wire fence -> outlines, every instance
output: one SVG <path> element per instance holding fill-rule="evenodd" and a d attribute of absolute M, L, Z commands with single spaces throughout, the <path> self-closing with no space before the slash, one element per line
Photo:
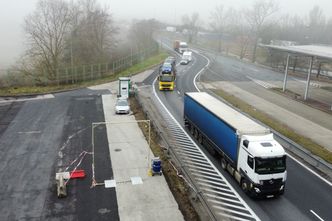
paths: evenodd
<path fill-rule="evenodd" d="M 27 86 L 50 85 L 55 85 L 74 84 L 80 82 L 95 80 L 116 74 L 125 70 L 132 66 L 141 62 L 154 55 L 158 53 L 158 45 L 156 44 L 151 47 L 136 51 L 132 52 L 128 55 L 108 63 L 93 64 L 59 68 L 56 72 L 56 76 L 52 77 L 45 70 L 41 73 L 31 75 L 27 75 L 15 70 L 8 70 L 6 75 L 0 77 L 0 86 L 6 87 L 15 86 Z"/>

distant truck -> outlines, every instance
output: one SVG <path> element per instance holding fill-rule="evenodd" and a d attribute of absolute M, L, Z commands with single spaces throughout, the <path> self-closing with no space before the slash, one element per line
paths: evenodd
<path fill-rule="evenodd" d="M 286 163 L 286 153 L 282 146 L 274 139 L 273 135 L 268 128 L 264 127 L 210 95 L 204 92 L 193 92 L 185 94 L 184 101 L 184 121 L 190 132 L 203 146 L 209 149 L 220 158 L 221 167 L 229 172 L 237 181 L 244 192 L 253 197 L 258 196 L 267 196 L 271 195 L 278 196 L 284 193 L 286 178 L 287 178 Z"/>
<path fill-rule="evenodd" d="M 173 49 L 178 52 L 179 52 L 180 45 L 180 41 L 179 40 L 175 40 L 173 43 Z"/>
<path fill-rule="evenodd" d="M 162 66 L 160 67 L 159 72 L 158 80 L 159 84 L 159 90 L 168 90 L 173 91 L 175 86 L 176 74 L 175 64 L 174 66 L 173 63 L 169 63 L 166 58 L 166 60 Z"/>
<path fill-rule="evenodd" d="M 188 46 L 186 42 L 180 42 L 179 49 L 179 53 L 183 54 L 184 52 L 188 50 Z"/>
<path fill-rule="evenodd" d="M 166 31 L 171 32 L 176 32 L 176 27 L 168 26 L 167 28 L 166 26 Z"/>

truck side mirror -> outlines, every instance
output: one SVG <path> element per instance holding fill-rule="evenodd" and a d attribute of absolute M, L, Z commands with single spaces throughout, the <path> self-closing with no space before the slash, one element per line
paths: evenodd
<path fill-rule="evenodd" d="M 243 147 L 244 145 L 247 149 L 248 148 L 249 142 L 248 140 L 244 140 L 243 143 Z"/>

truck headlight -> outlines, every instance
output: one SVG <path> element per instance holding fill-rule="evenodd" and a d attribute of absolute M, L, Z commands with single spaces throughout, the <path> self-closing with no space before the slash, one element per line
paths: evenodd
<path fill-rule="evenodd" d="M 259 188 L 255 187 L 254 186 L 254 191 L 255 189 L 256 193 L 260 193 L 261 192 Z"/>
<path fill-rule="evenodd" d="M 282 185 L 279 190 L 280 190 L 280 191 L 284 189 L 284 185 Z"/>

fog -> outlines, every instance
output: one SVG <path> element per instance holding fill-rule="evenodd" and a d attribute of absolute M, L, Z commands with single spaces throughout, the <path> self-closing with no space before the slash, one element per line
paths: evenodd
<path fill-rule="evenodd" d="M 227 7 L 242 8 L 249 7 L 253 4 L 254 0 L 200 0 L 196 1 L 190 0 L 169 0 L 165 1 L 155 0 L 97 0 L 101 4 L 109 6 L 115 21 L 139 19 L 155 18 L 164 22 L 175 24 L 181 24 L 181 19 L 184 14 L 190 14 L 194 12 L 198 12 L 202 20 L 206 25 L 209 21 L 210 14 L 216 5 L 221 4 Z M 25 41 L 23 28 L 24 18 L 34 10 L 37 0 L 0 0 L 0 27 L 1 31 L 0 38 L 0 70 L 7 68 L 24 52 L 24 42 Z M 301 15 L 300 16 L 306 15 L 315 5 L 321 6 L 326 16 L 332 15 L 332 0 L 278 0 L 280 8 L 279 14 Z"/>

